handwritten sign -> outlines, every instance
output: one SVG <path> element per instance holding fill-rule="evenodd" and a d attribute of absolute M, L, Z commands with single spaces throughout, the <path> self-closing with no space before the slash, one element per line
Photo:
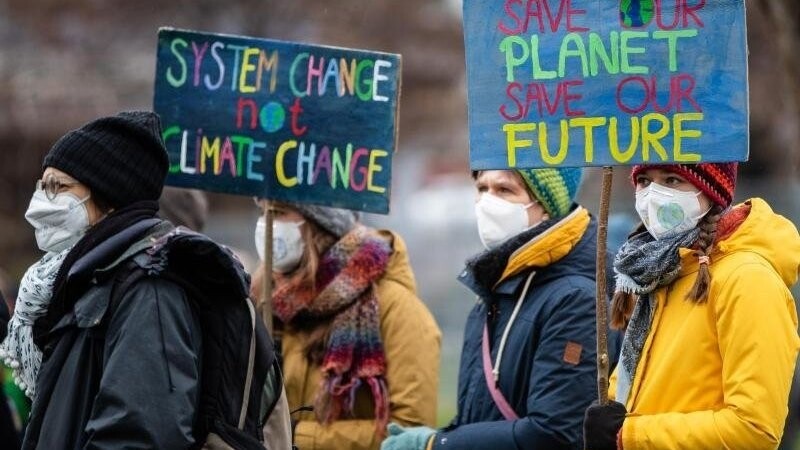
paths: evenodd
<path fill-rule="evenodd" d="M 170 162 L 167 184 L 219 192 L 262 197 L 290 202 L 311 203 L 381 213 L 388 213 L 392 157 L 395 149 L 400 69 L 400 55 L 163 28 L 159 30 L 157 56 L 154 109 L 161 116 Z"/>
<path fill-rule="evenodd" d="M 590 166 L 738 161 L 748 159 L 748 88 L 744 0 L 464 0 L 464 21 L 467 67 L 471 160 L 473 170 L 517 167 Z"/>

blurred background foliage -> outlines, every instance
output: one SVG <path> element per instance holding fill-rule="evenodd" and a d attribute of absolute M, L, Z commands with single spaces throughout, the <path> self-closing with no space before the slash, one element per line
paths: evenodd
<path fill-rule="evenodd" d="M 126 109 L 150 108 L 152 103 L 157 28 L 166 26 L 395 52 L 403 54 L 403 86 L 400 113 L 399 149 L 395 161 L 391 215 L 364 217 L 369 224 L 394 228 L 406 238 L 421 294 L 431 308 L 444 331 L 439 421 L 443 423 L 454 414 L 456 377 L 461 335 L 466 313 L 476 299 L 454 281 L 465 259 L 480 250 L 472 210 L 473 195 L 468 167 L 464 57 L 459 0 L 242 0 L 223 2 L 208 0 L 138 1 L 102 0 L 1 0 L 0 5 L 0 189 L 0 266 L 13 284 L 37 256 L 33 233 L 23 218 L 45 152 L 62 133 L 93 118 Z M 741 167 L 737 199 L 763 196 L 781 213 L 798 223 L 800 214 L 800 4 L 797 0 L 747 0 L 750 55 L 751 161 Z M 251 265 L 254 260 L 253 231 L 257 213 L 250 199 L 210 194 L 206 233 L 238 250 Z M 612 208 L 610 245 L 616 246 L 634 224 L 631 190 L 624 167 L 617 171 Z M 587 171 L 580 199 L 591 211 L 597 208 L 600 180 L 596 170 Z M 799 408 L 794 404 L 790 413 L 792 428 Z M 784 442 L 792 443 L 796 432 L 791 428 Z"/>

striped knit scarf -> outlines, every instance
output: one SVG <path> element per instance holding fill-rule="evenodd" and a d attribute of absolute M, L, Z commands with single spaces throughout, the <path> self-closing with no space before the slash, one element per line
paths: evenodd
<path fill-rule="evenodd" d="M 389 404 L 385 355 L 380 330 L 378 303 L 374 283 L 384 274 L 391 252 L 391 245 L 370 228 L 359 225 L 337 242 L 323 255 L 317 275 L 317 289 L 304 289 L 289 285 L 278 289 L 273 296 L 275 314 L 286 324 L 295 319 L 332 319 L 321 368 L 323 374 L 322 385 L 315 403 L 315 412 L 320 423 L 329 423 L 352 413 L 357 390 L 365 383 L 373 395 L 377 430 L 384 430 L 389 418 Z"/>

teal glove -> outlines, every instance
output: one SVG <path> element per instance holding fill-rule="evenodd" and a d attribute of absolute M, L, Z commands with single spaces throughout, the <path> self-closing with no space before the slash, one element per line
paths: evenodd
<path fill-rule="evenodd" d="M 381 450 L 425 450 L 429 439 L 435 434 L 435 430 L 431 428 L 423 426 L 405 428 L 395 423 L 390 423 L 387 428 L 389 435 L 381 444 Z"/>

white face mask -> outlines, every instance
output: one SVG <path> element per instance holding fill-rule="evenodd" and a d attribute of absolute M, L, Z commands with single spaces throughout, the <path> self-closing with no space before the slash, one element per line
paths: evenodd
<path fill-rule="evenodd" d="M 679 234 L 695 228 L 701 219 L 709 210 L 703 211 L 699 199 L 700 192 L 687 192 L 659 185 L 651 182 L 646 188 L 639 190 L 636 194 L 636 210 L 645 226 L 652 236 L 657 240 Z"/>
<path fill-rule="evenodd" d="M 25 214 L 26 220 L 33 226 L 38 247 L 44 252 L 59 252 L 68 248 L 81 239 L 90 225 L 88 212 L 84 204 L 91 196 L 81 199 L 70 193 L 62 193 L 55 196 L 53 200 L 49 200 L 43 189 L 36 189 L 33 194 L 28 208 Z"/>
<path fill-rule="evenodd" d="M 494 248 L 504 241 L 529 228 L 529 219 L 527 210 L 535 203 L 523 204 L 513 203 L 488 193 L 483 193 L 475 206 L 479 235 L 484 246 L 488 249 Z"/>
<path fill-rule="evenodd" d="M 300 229 L 302 222 L 273 221 L 273 238 L 272 271 L 279 273 L 287 273 L 297 268 L 304 253 L 305 246 Z M 255 244 L 260 260 L 264 261 L 266 223 L 264 217 L 260 217 L 257 222 L 255 232 Z"/>

